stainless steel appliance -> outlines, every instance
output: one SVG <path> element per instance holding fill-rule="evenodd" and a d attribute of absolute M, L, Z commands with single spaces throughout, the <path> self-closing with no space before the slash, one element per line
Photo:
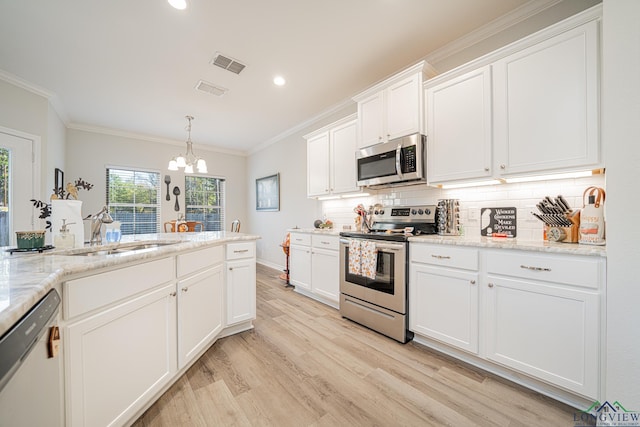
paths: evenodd
<path fill-rule="evenodd" d="M 388 142 L 371 146 L 360 150 L 356 153 L 357 171 L 357 186 L 387 186 L 397 184 L 426 183 L 425 160 L 425 148 L 426 136 L 419 134 L 413 134 L 395 139 Z"/>
<path fill-rule="evenodd" d="M 58 332 L 55 326 L 60 303 L 60 297 L 56 290 L 51 290 L 26 314 L 0 338 L 0 424 L 8 426 L 63 426 L 61 363 L 61 357 L 50 357 Z"/>
<path fill-rule="evenodd" d="M 423 206 L 379 207 L 370 209 L 367 230 L 363 232 L 340 232 L 340 312 L 342 316 L 368 327 L 403 343 L 412 339 L 413 335 L 408 329 L 408 279 L 409 247 L 408 238 L 413 235 L 422 234 L 434 234 L 438 231 L 435 219 L 436 206 L 432 205 Z M 360 258 L 358 254 L 352 254 L 350 248 L 354 246 L 352 242 L 373 241 L 377 252 L 375 264 L 375 274 L 373 278 L 360 274 L 355 274 L 349 263 Z"/>

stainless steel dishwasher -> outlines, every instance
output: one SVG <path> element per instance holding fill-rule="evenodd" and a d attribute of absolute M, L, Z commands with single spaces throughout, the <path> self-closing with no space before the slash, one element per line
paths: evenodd
<path fill-rule="evenodd" d="M 0 338 L 0 425 L 16 427 L 25 426 L 63 426 L 61 364 L 61 356 L 56 354 L 60 336 L 56 325 L 61 297 L 56 290 L 52 289 Z"/>

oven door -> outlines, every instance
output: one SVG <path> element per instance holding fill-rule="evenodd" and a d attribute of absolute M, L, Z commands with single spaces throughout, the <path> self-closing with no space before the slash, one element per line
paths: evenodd
<path fill-rule="evenodd" d="M 351 274 L 349 270 L 349 239 L 340 239 L 340 289 L 341 293 L 402 314 L 406 314 L 406 243 L 376 241 L 377 255 L 377 265 L 375 279 L 367 278 L 363 276 Z"/>

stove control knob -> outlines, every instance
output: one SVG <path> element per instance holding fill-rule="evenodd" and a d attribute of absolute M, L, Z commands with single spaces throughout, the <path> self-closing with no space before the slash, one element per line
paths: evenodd
<path fill-rule="evenodd" d="M 379 213 L 378 209 L 377 211 L 376 209 L 374 212 L 375 215 L 378 215 Z"/>
<path fill-rule="evenodd" d="M 385 210 L 384 212 L 384 210 L 380 210 L 380 215 L 384 215 Z"/>
<path fill-rule="evenodd" d="M 430 209 L 425 209 L 425 213 L 426 215 L 430 215 L 431 213 Z"/>
<path fill-rule="evenodd" d="M 416 215 L 417 213 L 416 209 L 412 209 L 411 213 L 412 215 Z"/>
<path fill-rule="evenodd" d="M 418 212 L 419 215 L 422 215 L 423 214 L 423 210 L 421 209 L 419 209 Z"/>

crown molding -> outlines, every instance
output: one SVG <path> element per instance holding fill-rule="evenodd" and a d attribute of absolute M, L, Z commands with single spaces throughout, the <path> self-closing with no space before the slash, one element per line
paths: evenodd
<path fill-rule="evenodd" d="M 15 75 L 0 69 L 0 79 L 9 83 L 15 86 L 42 97 L 48 100 L 49 104 L 51 105 L 65 125 L 70 121 L 69 117 L 67 112 L 57 94 L 37 85 L 27 81 Z"/>
<path fill-rule="evenodd" d="M 125 131 L 103 127 L 75 123 L 71 123 L 66 126 L 69 129 L 120 137 L 133 139 L 150 142 L 154 142 L 171 145 L 183 147 L 186 142 L 151 135 Z M 246 157 L 248 153 L 246 151 L 226 149 L 209 145 L 198 144 L 194 143 L 193 146 L 199 150 Z"/>
<path fill-rule="evenodd" d="M 537 14 L 562 2 L 564 0 L 531 0 L 525 4 L 505 14 L 469 33 L 449 43 L 425 56 L 425 60 L 429 63 L 436 63 L 460 52 L 529 18 Z"/>

